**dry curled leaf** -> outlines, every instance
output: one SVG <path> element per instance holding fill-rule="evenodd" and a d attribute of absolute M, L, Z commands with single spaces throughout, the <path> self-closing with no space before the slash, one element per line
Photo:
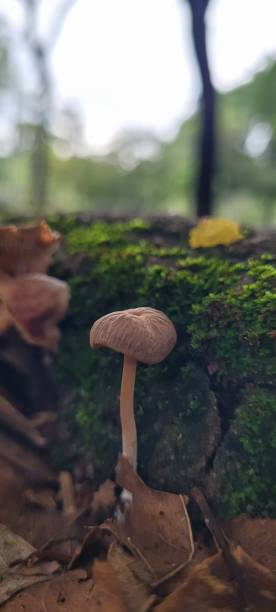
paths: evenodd
<path fill-rule="evenodd" d="M 222 553 L 217 554 L 205 560 L 194 568 L 184 583 L 176 589 L 156 608 L 156 612 L 188 612 L 215 612 L 220 610 L 224 612 L 236 612 L 240 611 L 239 602 L 233 588 L 223 560 Z"/>
<path fill-rule="evenodd" d="M 60 240 L 60 233 L 51 230 L 45 221 L 42 221 L 36 225 L 24 225 L 19 227 L 12 225 L 0 227 L 0 271 L 13 276 L 28 273 L 44 273 L 47 271 L 51 257 L 57 246 Z"/>
<path fill-rule="evenodd" d="M 0 606 L 13 595 L 19 591 L 33 584 L 47 579 L 55 572 L 59 569 L 59 564 L 55 562 L 50 564 L 38 563 L 29 568 L 24 566 L 24 562 L 33 554 L 35 553 L 35 549 L 27 542 L 22 538 L 11 531 L 4 525 L 0 525 Z"/>
<path fill-rule="evenodd" d="M 250 555 L 257 561 L 275 574 L 276 574 L 276 520 L 268 519 L 249 518 L 245 516 L 241 516 L 231 520 L 223 524 L 223 529 L 230 540 L 237 545 L 239 545 Z"/>
<path fill-rule="evenodd" d="M 189 243 L 192 248 L 207 247 L 213 247 L 219 245 L 229 245 L 243 238 L 239 225 L 235 222 L 227 219 L 213 218 L 201 218 L 198 223 L 190 232 L 189 239 Z"/>
<path fill-rule="evenodd" d="M 152 575 L 153 582 L 163 580 L 165 576 L 176 571 L 178 567 L 188 564 L 194 554 L 194 545 L 190 522 L 186 507 L 186 498 L 183 496 L 155 490 L 148 487 L 134 471 L 126 458 L 121 455 L 117 468 L 117 483 L 132 494 L 132 501 L 128 506 L 125 513 L 117 523 L 116 529 L 122 543 L 127 542 L 129 547 L 142 559 Z"/>
<path fill-rule="evenodd" d="M 205 498 L 199 489 L 194 488 L 192 492 L 192 496 L 200 508 L 204 517 L 205 523 L 212 534 L 217 545 L 221 550 L 223 559 L 236 593 L 241 609 L 248 610 L 254 612 L 275 612 L 276 608 L 276 580 L 272 573 L 265 567 L 245 552 L 242 547 L 234 544 L 229 540 L 215 518 Z"/>
<path fill-rule="evenodd" d="M 0 298 L 5 306 L 12 323 L 27 342 L 56 351 L 61 334 L 56 324 L 63 319 L 68 307 L 69 299 L 69 290 L 67 284 L 54 278 L 41 274 L 26 274 L 16 278 L 6 277 L 0 279 Z"/>

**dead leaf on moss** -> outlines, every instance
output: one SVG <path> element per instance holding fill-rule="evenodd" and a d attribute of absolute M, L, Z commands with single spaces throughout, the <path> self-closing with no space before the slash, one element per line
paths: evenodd
<path fill-rule="evenodd" d="M 190 522 L 186 507 L 186 498 L 183 496 L 155 490 L 148 487 L 134 471 L 126 458 L 121 455 L 116 471 L 116 479 L 118 484 L 132 494 L 132 501 L 129 505 L 122 519 L 117 521 L 117 525 L 112 526 L 122 543 L 126 543 L 145 564 L 151 573 L 153 582 L 163 580 L 167 575 L 175 572 L 184 565 L 189 563 L 194 553 L 194 545 Z"/>
<path fill-rule="evenodd" d="M 189 243 L 192 248 L 209 247 L 213 247 L 219 245 L 229 245 L 243 238 L 239 225 L 235 222 L 227 219 L 215 218 L 203 218 L 198 221 L 198 225 L 190 231 L 189 238 Z"/>

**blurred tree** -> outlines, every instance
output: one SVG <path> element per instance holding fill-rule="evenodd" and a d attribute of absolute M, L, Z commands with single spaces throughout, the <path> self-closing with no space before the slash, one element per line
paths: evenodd
<path fill-rule="evenodd" d="M 192 17 L 192 28 L 194 45 L 202 83 L 202 89 L 201 110 L 202 120 L 199 153 L 199 166 L 196 190 L 196 204 L 198 217 L 211 214 L 213 202 L 213 186 L 215 151 L 215 91 L 211 79 L 208 61 L 206 41 L 206 30 L 205 17 L 207 8 L 209 4 L 209 0 L 187 0 L 190 6 Z"/>
<path fill-rule="evenodd" d="M 33 206 L 38 212 L 43 212 L 47 204 L 47 194 L 49 175 L 49 120 L 52 109 L 52 80 L 49 65 L 49 57 L 56 43 L 64 22 L 66 16 L 76 0 L 64 0 L 57 8 L 51 30 L 46 41 L 40 34 L 38 24 L 39 19 L 40 0 L 22 0 L 25 9 L 26 17 L 26 25 L 24 33 L 24 39 L 32 59 L 38 82 L 37 92 L 32 102 L 33 124 L 33 145 L 31 170 L 32 180 L 32 194 L 31 198 Z"/>

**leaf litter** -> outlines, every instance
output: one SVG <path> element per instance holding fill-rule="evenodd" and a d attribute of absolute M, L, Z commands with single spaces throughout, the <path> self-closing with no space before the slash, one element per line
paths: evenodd
<path fill-rule="evenodd" d="M 201 513 L 201 526 L 191 524 L 188 509 L 188 497 L 154 490 L 147 486 L 131 467 L 126 458 L 120 456 L 116 471 L 116 483 L 109 481 L 102 484 L 98 492 L 94 492 L 86 508 L 74 508 L 74 512 L 68 512 L 66 493 L 63 507 L 61 477 L 56 477 L 57 489 L 50 489 L 48 480 L 35 497 L 35 489 L 22 487 L 26 506 L 23 513 L 26 524 L 24 538 L 4 525 L 0 526 L 0 605 L 4 612 L 16 612 L 20 610 L 31 612 L 92 612 L 96 611 L 117 612 L 200 612 L 222 610 L 226 612 L 271 612 L 276 610 L 276 520 L 241 517 L 219 525 L 201 491 L 195 489 L 189 494 Z M 69 508 L 73 497 L 75 505 L 74 481 L 66 476 L 66 481 L 69 486 Z M 28 512 L 35 512 L 36 528 L 32 531 L 29 526 Z M 92 523 L 106 516 L 107 512 L 113 512 L 113 516 L 98 525 Z M 119 487 L 128 491 L 127 502 L 122 494 L 115 494 Z M 38 529 L 43 532 L 40 536 L 40 546 L 34 545 Z M 29 543 L 27 533 L 33 535 Z M 46 522 L 51 528 L 46 531 Z"/>

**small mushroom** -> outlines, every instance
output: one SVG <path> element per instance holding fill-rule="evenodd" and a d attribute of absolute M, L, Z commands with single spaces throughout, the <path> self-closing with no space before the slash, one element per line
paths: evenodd
<path fill-rule="evenodd" d="M 12 277 L 1 275 L 0 280 L 0 296 L 1 308 L 5 316 L 3 320 L 7 327 L 9 323 L 15 326 L 24 339 L 29 343 L 43 347 L 53 351 L 57 350 L 60 334 L 57 325 L 58 322 L 63 319 L 67 309 L 69 300 L 69 290 L 66 283 L 43 274 L 26 274 L 18 277 Z"/>
<path fill-rule="evenodd" d="M 93 324 L 90 334 L 90 343 L 93 348 L 100 347 L 107 347 L 124 354 L 124 359 L 120 399 L 120 412 L 122 431 L 122 451 L 135 471 L 137 460 L 137 437 L 134 413 L 134 390 L 137 362 L 141 362 L 149 365 L 161 362 L 171 351 L 176 343 L 177 337 L 175 327 L 166 315 L 161 311 L 148 307 L 140 307 L 116 312 L 103 316 Z"/>
<path fill-rule="evenodd" d="M 45 221 L 42 221 L 36 225 L 23 225 L 18 227 L 14 225 L 0 226 L 0 268 L 1 272 L 14 276 L 27 273 L 46 273 L 53 253 L 56 249 L 60 240 L 60 233 L 51 230 Z"/>

